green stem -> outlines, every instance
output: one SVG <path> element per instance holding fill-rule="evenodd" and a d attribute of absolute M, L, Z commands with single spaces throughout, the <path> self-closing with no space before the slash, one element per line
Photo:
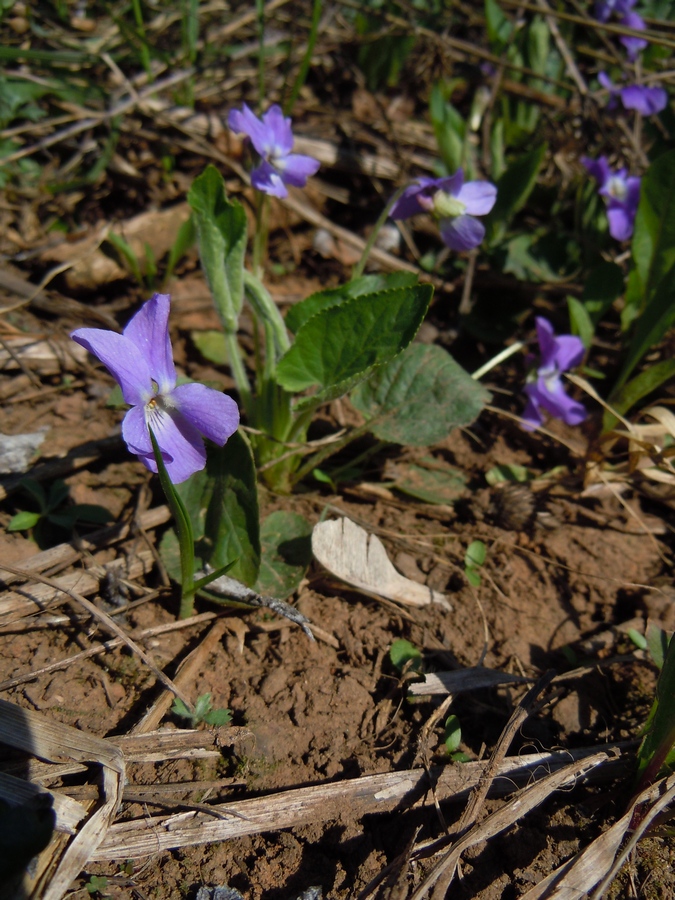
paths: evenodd
<path fill-rule="evenodd" d="M 322 7 L 322 0 L 313 0 L 311 25 L 305 53 L 288 101 L 284 105 L 284 114 L 290 115 L 301 89 L 305 82 L 309 69 L 311 63 L 311 59 L 317 39 Z"/>
<path fill-rule="evenodd" d="M 195 570 L 194 543 L 194 536 L 191 521 L 185 506 L 169 476 L 153 431 L 149 426 L 150 436 L 157 465 L 159 478 L 175 523 L 179 544 L 181 567 L 181 598 L 179 616 L 182 620 L 193 615 L 194 608 L 195 586 L 194 576 Z"/>
<path fill-rule="evenodd" d="M 256 229 L 253 241 L 253 276 L 261 282 L 265 263 L 267 259 L 267 254 L 269 231 L 268 215 L 269 209 L 269 199 L 267 195 L 260 192 L 256 192 Z"/>
<path fill-rule="evenodd" d="M 230 366 L 239 394 L 241 403 L 245 410 L 250 411 L 251 407 L 252 395 L 250 384 L 245 369 L 241 353 L 241 349 L 235 332 L 225 331 L 225 337 Z"/>
<path fill-rule="evenodd" d="M 153 82 L 150 54 L 148 48 L 141 7 L 140 0 L 132 0 L 132 7 L 136 25 L 141 41 L 141 58 L 142 64 L 150 82 Z"/>
<path fill-rule="evenodd" d="M 352 431 L 341 440 L 334 443 L 328 444 L 310 457 L 308 461 L 295 472 L 292 478 L 292 484 L 294 485 L 298 483 L 324 460 L 341 450 L 354 440 L 369 432 L 372 426 L 372 422 L 367 422 Z"/>
<path fill-rule="evenodd" d="M 379 232 L 386 221 L 394 204 L 400 197 L 408 185 L 406 184 L 399 188 L 390 199 L 385 206 L 372 231 L 367 241 L 359 261 L 352 271 L 352 281 L 362 275 L 370 253 L 377 239 Z"/>
<path fill-rule="evenodd" d="M 273 345 L 267 348 L 268 356 L 272 356 L 276 360 L 290 348 L 290 342 L 284 320 L 275 302 L 259 278 L 244 269 L 244 284 L 251 305 L 257 317 L 262 321 L 270 325 L 270 332 L 273 339 Z"/>

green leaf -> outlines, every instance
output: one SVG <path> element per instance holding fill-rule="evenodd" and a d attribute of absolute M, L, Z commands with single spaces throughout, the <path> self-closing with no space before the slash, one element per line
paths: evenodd
<path fill-rule="evenodd" d="M 278 384 L 293 394 L 315 386 L 321 391 L 347 390 L 376 366 L 389 362 L 410 344 L 425 316 L 433 291 L 431 285 L 414 285 L 353 298 L 339 305 L 324 309 L 308 320 L 298 331 L 295 342 L 279 362 L 276 375 Z"/>
<path fill-rule="evenodd" d="M 192 713 L 181 699 L 175 696 L 173 702 L 171 709 L 172 713 L 182 718 L 192 719 L 193 714 Z"/>
<path fill-rule="evenodd" d="M 400 492 L 429 504 L 441 504 L 450 505 L 463 495 L 466 489 L 467 478 L 464 473 L 432 457 L 428 457 L 417 463 L 397 467 L 396 479 L 391 486 Z"/>
<path fill-rule="evenodd" d="M 644 370 L 620 389 L 610 402 L 613 409 L 620 415 L 624 415 L 643 398 L 647 396 L 675 375 L 675 359 L 666 359 Z M 608 409 L 603 416 L 603 431 L 607 431 L 614 427 L 618 420 Z"/>
<path fill-rule="evenodd" d="M 453 753 L 458 750 L 461 740 L 461 732 L 460 721 L 456 715 L 450 715 L 445 722 L 445 726 L 444 741 L 446 749 L 448 753 Z"/>
<path fill-rule="evenodd" d="M 196 230 L 193 216 L 190 216 L 186 221 L 182 223 L 179 229 L 174 243 L 170 251 L 164 276 L 164 284 L 172 277 L 175 268 L 178 263 L 194 243 L 196 239 Z"/>
<path fill-rule="evenodd" d="M 280 510 L 272 513 L 263 520 L 260 535 L 262 554 L 259 574 L 254 588 L 259 594 L 284 599 L 294 593 L 303 578 L 312 559 L 311 540 L 312 527 L 306 519 L 297 513 Z"/>
<path fill-rule="evenodd" d="M 454 171 L 465 163 L 465 139 L 467 131 L 466 124 L 459 112 L 451 104 L 446 101 L 442 84 L 437 82 L 433 87 L 431 92 L 429 106 L 430 115 L 440 154 L 444 164 L 450 171 Z"/>
<path fill-rule="evenodd" d="M 370 378 L 350 395 L 352 403 L 371 423 L 371 431 L 378 439 L 406 445 L 426 446 L 444 439 L 454 428 L 468 425 L 477 417 L 490 396 L 489 392 L 462 369 L 445 350 L 436 345 L 413 344 L 394 361 L 376 370 Z"/>
<path fill-rule="evenodd" d="M 494 50 L 501 51 L 509 41 L 513 29 L 513 25 L 503 11 L 497 0 L 485 0 L 485 14 L 489 41 Z"/>
<path fill-rule="evenodd" d="M 567 296 L 567 302 L 572 334 L 579 336 L 585 348 L 590 347 L 593 337 L 594 331 L 594 327 L 587 310 L 583 303 L 573 296 Z"/>
<path fill-rule="evenodd" d="M 610 262 L 602 262 L 591 271 L 586 279 L 581 299 L 590 319 L 595 327 L 598 323 L 622 293 L 624 289 L 624 278 L 622 270 L 617 264 Z"/>
<path fill-rule="evenodd" d="M 241 432 L 235 432 L 223 448 L 209 446 L 206 468 L 175 488 L 188 512 L 194 533 L 196 554 L 202 565 L 206 563 L 217 569 L 237 559 L 227 574 L 251 587 L 257 579 L 260 563 L 260 547 L 259 516 L 255 467 L 249 442 Z"/>
<path fill-rule="evenodd" d="M 69 495 L 69 488 L 63 480 L 59 479 L 51 484 L 48 495 L 47 506 L 49 510 L 54 510 L 61 506 L 67 499 Z"/>
<path fill-rule="evenodd" d="M 479 572 L 476 568 L 468 567 L 465 571 L 466 578 L 473 587 L 478 588 L 481 583 L 481 577 Z"/>
<path fill-rule="evenodd" d="M 34 527 L 39 521 L 42 516 L 41 513 L 26 511 L 21 511 L 13 516 L 7 526 L 7 531 L 12 532 L 28 530 Z"/>
<path fill-rule="evenodd" d="M 633 270 L 630 277 L 626 301 L 631 312 L 629 319 L 641 310 L 629 348 L 628 355 L 614 391 L 623 385 L 647 350 L 658 341 L 675 320 L 675 305 L 671 302 L 675 288 L 675 151 L 670 151 L 657 158 L 650 166 L 641 183 L 640 199 L 636 217 L 632 243 Z"/>
<path fill-rule="evenodd" d="M 114 519 L 114 517 L 109 510 L 99 505 L 93 504 L 75 504 L 67 509 L 67 512 L 73 516 L 76 521 L 81 521 L 96 524 L 104 524 Z"/>
<path fill-rule="evenodd" d="M 225 335 L 222 331 L 214 330 L 207 330 L 203 331 L 191 331 L 190 335 L 195 345 L 205 359 L 217 365 L 225 365 L 229 364 L 229 356 L 227 346 L 227 340 Z"/>
<path fill-rule="evenodd" d="M 527 483 L 530 478 L 527 468 L 521 465 L 515 464 L 499 464 L 489 469 L 485 476 L 487 483 L 492 486 L 508 482 L 519 483 Z"/>
<path fill-rule="evenodd" d="M 629 346 L 627 358 L 609 402 L 612 402 L 614 393 L 623 386 L 635 367 L 650 348 L 662 338 L 675 321 L 675 304 L 673 300 L 675 293 L 675 265 L 671 270 L 664 276 L 649 299 L 646 307 L 636 323 L 634 334 Z M 673 210 L 675 215 L 675 204 Z"/>
<path fill-rule="evenodd" d="M 398 639 L 392 643 L 389 653 L 390 659 L 392 664 L 397 671 L 402 671 L 406 663 L 411 663 L 410 668 L 414 671 L 421 672 L 423 665 L 422 655 L 419 649 L 406 639 Z"/>
<path fill-rule="evenodd" d="M 670 770 L 675 762 L 675 753 L 673 747 L 675 740 L 675 706 L 673 700 L 675 696 L 675 642 L 671 637 L 666 651 L 662 669 L 657 682 L 656 695 L 645 726 L 645 736 L 638 752 L 638 774 L 644 782 L 652 783 L 661 771 Z"/>
<path fill-rule="evenodd" d="M 213 727 L 221 727 L 231 722 L 232 720 L 232 716 L 230 710 L 222 708 L 210 710 L 202 719 L 205 723 Z"/>
<path fill-rule="evenodd" d="M 21 479 L 20 487 L 33 498 L 38 504 L 42 512 L 46 512 L 48 509 L 48 505 L 47 496 L 41 483 L 35 479 L 28 477 Z"/>
<path fill-rule="evenodd" d="M 285 319 L 286 326 L 292 333 L 297 333 L 308 320 L 321 311 L 341 304 L 356 297 L 361 297 L 389 289 L 413 286 L 417 283 L 417 277 L 412 273 L 403 272 L 386 275 L 366 275 L 350 281 L 338 287 L 314 293 L 301 302 L 294 305 L 289 311 Z"/>
<path fill-rule="evenodd" d="M 547 144 L 542 144 L 532 150 L 522 154 L 508 167 L 497 183 L 497 197 L 494 208 L 484 220 L 489 243 L 493 244 L 501 241 L 512 218 L 525 204 L 533 189 L 547 150 Z"/>
<path fill-rule="evenodd" d="M 218 313 L 226 329 L 231 333 L 235 333 L 244 298 L 243 268 L 247 239 L 247 221 L 245 211 L 239 202 L 227 200 L 224 180 L 216 168 L 210 164 L 193 182 L 187 198 L 192 209 L 202 267 Z"/>
<path fill-rule="evenodd" d="M 669 641 L 669 637 L 667 633 L 653 622 L 649 621 L 646 630 L 646 639 L 649 653 L 655 665 L 660 669 L 662 669 Z"/>
<path fill-rule="evenodd" d="M 486 546 L 482 541 L 476 540 L 471 543 L 468 547 L 465 556 L 465 566 L 472 568 L 480 567 L 484 564 L 486 556 Z"/>

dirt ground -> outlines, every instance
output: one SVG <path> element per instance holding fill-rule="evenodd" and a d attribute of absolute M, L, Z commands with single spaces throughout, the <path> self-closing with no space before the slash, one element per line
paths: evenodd
<path fill-rule="evenodd" d="M 0 393 L 3 435 L 45 434 L 28 472 L 48 485 L 63 477 L 71 502 L 101 505 L 129 532 L 121 541 L 80 527 L 71 545 L 38 565 L 40 577 L 93 576 L 89 598 L 143 646 L 156 666 L 174 679 L 187 656 L 198 659 L 185 691 L 193 701 L 209 691 L 214 707 L 230 709 L 233 723 L 216 729 L 200 724 L 209 753 L 129 762 L 117 825 L 177 812 L 218 820 L 210 805 L 267 798 L 283 804 L 288 791 L 408 770 L 456 772 L 490 756 L 511 716 L 531 685 L 547 672 L 570 675 L 544 692 L 545 701 L 515 730 L 508 757 L 620 745 L 631 755 L 655 694 L 655 669 L 628 636 L 631 628 L 643 634 L 648 619 L 671 632 L 675 628 L 672 495 L 640 492 L 636 479 L 608 487 L 590 479 L 589 448 L 599 411 L 577 430 L 552 421 L 549 434 L 527 434 L 509 414 L 522 412 L 523 362 L 512 360 L 483 379 L 494 401 L 472 426 L 429 448 L 379 447 L 359 474 L 333 488 L 308 478 L 292 496 L 276 496 L 260 487 L 261 514 L 290 509 L 315 524 L 323 517 L 347 516 L 380 539 L 401 574 L 446 595 L 452 606 L 407 607 L 350 589 L 313 562 L 291 602 L 317 629 L 314 643 L 299 627 L 269 612 L 197 603 L 197 614 L 218 613 L 172 630 L 180 602 L 157 553 L 168 523 L 158 482 L 126 449 L 118 431 L 122 413 L 106 404 L 114 382 L 101 367 L 74 355 L 68 332 L 79 326 L 122 327 L 150 292 L 96 249 L 104 227 L 141 215 L 161 260 L 186 216 L 185 192 L 206 163 L 242 155 L 221 126 L 227 110 L 244 99 L 254 68 L 226 96 L 201 106 L 219 118 L 220 130 L 206 139 L 198 122 L 174 133 L 163 118 L 139 114 L 125 121 L 113 166 L 93 184 L 68 192 L 11 194 L 0 210 L 0 250 L 12 275 L 30 286 L 21 302 L 5 276 L 0 282 L 0 345 L 24 336 L 48 342 L 31 360 L 4 356 Z M 87 864 L 67 896 L 205 900 L 203 888 L 229 887 L 249 900 L 409 898 L 435 864 L 424 848 L 459 821 L 467 800 L 436 799 L 427 784 L 422 797 L 376 813 L 340 795 L 296 827 L 261 826 L 245 836 Z M 8 578 L 0 596 L 0 698 L 99 738 L 130 736 L 164 695 L 152 671 L 123 646 L 84 656 L 109 634 L 65 594 L 48 610 L 3 605 L 38 582 Z M 626 773 L 558 790 L 501 833 L 468 849 L 447 896 L 457 900 L 509 900 L 521 895 L 608 828 L 625 811 L 634 776 Z M 412 99 L 424 78 L 423 58 L 408 91 L 374 97 L 327 52 L 320 71 L 299 105 L 300 134 L 330 142 L 354 118 L 353 145 L 368 135 L 373 154 L 389 147 L 403 183 L 413 150 L 390 137 L 421 112 Z M 268 286 L 282 310 L 314 291 L 346 279 L 358 253 L 334 236 L 318 250 L 317 228 L 294 209 L 273 208 Z M 187 376 L 234 390 L 229 372 L 202 359 L 191 333 L 219 326 L 193 249 L 163 289 L 172 294 L 171 330 L 177 364 Z M 374 219 L 393 184 L 338 166 L 301 194 L 329 219 L 364 236 L 362 221 Z M 441 343 L 471 372 L 501 349 L 463 331 L 456 312 L 465 277 L 459 270 L 454 281 L 440 284 L 418 340 Z M 672 839 L 663 832 L 641 843 L 611 889 L 611 897 L 675 897 Z M 508 684 L 456 692 L 453 697 L 409 695 L 416 674 L 393 666 L 389 649 L 402 638 L 420 650 L 424 674 L 483 666 L 515 677 Z M 424 457 L 459 470 L 466 482 L 452 503 L 428 504 L 392 489 L 397 474 Z M 12 516 L 30 506 L 14 475 L 0 477 L 0 564 L 34 570 L 39 548 L 28 534 L 6 531 Z M 478 262 L 473 287 L 482 298 L 511 292 L 539 313 L 552 314 L 569 286 L 522 285 Z M 99 775 L 92 770 L 61 774 L 50 786 L 87 802 L 98 796 Z M 344 399 L 324 409 L 317 435 L 359 419 Z M 491 487 L 486 477 L 495 466 L 525 466 L 528 485 Z M 487 551 L 477 587 L 466 578 L 465 554 L 472 541 L 483 541 Z M 466 762 L 451 759 L 445 744 L 445 719 L 458 717 Z M 165 708 L 157 726 L 172 735 L 188 725 Z M 428 155 L 434 148 L 433 132 L 425 122 L 415 151 Z M 43 275 L 66 262 L 44 294 L 34 294 Z M 240 179 L 223 163 L 229 190 L 245 198 Z M 510 800 L 491 796 L 480 815 L 506 808 Z M 49 228 L 60 217 L 72 228 L 67 241 Z M 171 172 L 157 165 L 168 145 L 175 158 Z M 252 348 L 251 328 L 243 321 L 243 345 Z"/>
<path fill-rule="evenodd" d="M 433 698 L 406 699 L 406 685 L 387 655 L 393 642 L 404 637 L 422 651 L 426 672 L 480 665 L 516 674 L 537 675 L 551 668 L 561 672 L 589 662 L 587 673 L 569 683 L 518 731 L 509 754 L 605 744 L 635 738 L 648 708 L 655 675 L 643 661 L 627 659 L 626 622 L 643 631 L 646 617 L 672 628 L 673 611 L 661 506 L 628 498 L 581 499 L 580 467 L 569 451 L 550 439 L 530 435 L 496 414 L 486 412 L 470 431 L 456 433 L 428 452 L 465 472 L 468 484 L 453 507 L 438 508 L 380 488 L 386 471 L 421 454 L 400 448 L 377 457 L 365 480 L 345 485 L 340 493 L 305 488 L 287 499 L 261 493 L 263 513 L 282 508 L 302 513 L 314 524 L 322 514 L 344 514 L 381 538 L 401 573 L 449 596 L 453 608 L 404 608 L 351 591 L 312 566 L 293 603 L 330 637 L 312 643 L 299 628 L 262 612 L 229 611 L 223 636 L 203 660 L 188 692 L 194 697 L 210 691 L 215 707 L 229 707 L 239 739 L 216 759 L 130 765 L 127 786 L 185 784 L 172 799 L 188 805 L 202 800 L 204 781 L 220 784 L 205 796 L 219 802 L 434 763 L 449 765 L 440 722 L 427 733 L 424 726 L 439 703 Z M 172 851 L 129 863 L 91 863 L 83 877 L 107 875 L 110 897 L 194 898 L 198 885 L 229 885 L 247 897 L 283 900 L 317 885 L 329 899 L 355 897 L 404 849 L 419 828 L 418 840 L 439 835 L 443 827 L 436 810 L 353 817 L 348 804 L 339 814 L 297 828 Z M 125 649 L 75 662 L 58 672 L 39 674 L 42 667 L 89 647 L 98 637 L 93 621 L 50 620 L 43 614 L 2 626 L 0 668 L 4 698 L 100 737 L 127 734 L 158 694 L 152 674 Z M 624 789 L 605 785 L 555 797 L 518 827 L 470 853 L 452 896 L 482 898 L 517 896 L 600 831 L 619 811 Z M 29 389 L 12 396 L 3 406 L 5 432 L 20 434 L 39 426 L 46 429 L 45 458 L 111 435 L 120 415 L 104 406 L 111 381 L 105 372 L 79 369 L 80 386 L 63 391 Z M 74 501 L 101 504 L 121 519 L 162 502 L 152 477 L 120 447 L 65 478 Z M 450 707 L 462 724 L 462 749 L 470 759 L 482 759 L 494 744 L 524 689 L 509 687 L 460 694 Z M 177 598 L 155 569 L 132 586 L 135 599 L 154 587 L 149 599 L 118 617 L 131 634 L 175 620 Z M 562 463 L 569 473 L 533 495 L 527 487 L 512 492 L 486 486 L 486 471 L 512 462 L 541 474 Z M 157 665 L 173 674 L 179 661 L 204 640 L 212 623 L 155 636 L 147 645 Z M 106 567 L 113 559 L 129 559 L 162 536 L 160 528 L 95 553 L 80 553 L 74 568 Z M 218 375 L 192 360 L 185 328 L 196 326 L 199 314 L 178 305 L 173 319 L 178 357 L 191 375 Z M 487 557 L 480 586 L 472 589 L 463 573 L 463 556 L 473 539 L 486 543 Z M 30 539 L 4 531 L 0 553 L 4 563 L 25 564 L 37 551 Z M 151 814 L 151 807 L 128 802 L 120 820 Z M 3 503 L 2 524 L 22 503 L 14 493 Z M 402 884 L 412 886 L 426 869 L 423 860 L 412 867 Z M 443 804 L 446 824 L 461 814 L 461 804 Z M 39 673 L 17 687 L 5 687 L 14 677 Z M 179 728 L 180 721 L 168 715 L 162 727 Z M 634 864 L 639 880 L 641 855 Z"/>

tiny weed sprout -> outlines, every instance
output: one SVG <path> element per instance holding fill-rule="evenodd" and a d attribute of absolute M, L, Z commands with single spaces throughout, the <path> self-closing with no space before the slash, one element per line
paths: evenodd
<path fill-rule="evenodd" d="M 481 583 L 481 578 L 480 569 L 484 565 L 487 553 L 485 544 L 479 540 L 474 540 L 468 547 L 464 558 L 465 572 L 467 579 L 472 586 L 478 588 Z"/>
<path fill-rule="evenodd" d="M 561 374 L 579 365 L 583 358 L 585 351 L 583 343 L 578 337 L 571 335 L 563 335 L 555 336 L 550 322 L 542 317 L 536 317 L 536 327 L 540 350 L 540 363 L 532 372 L 524 389 L 529 401 L 523 413 L 524 427 L 531 431 L 543 423 L 542 409 L 569 425 L 579 425 L 586 417 L 587 413 L 582 404 L 567 396 Z"/>
<path fill-rule="evenodd" d="M 423 660 L 422 655 L 419 649 L 409 641 L 405 639 L 398 639 L 392 643 L 389 652 L 390 660 L 395 669 L 402 675 L 407 673 L 422 674 L 423 670 Z"/>
<path fill-rule="evenodd" d="M 222 708 L 212 708 L 211 693 L 206 693 L 198 697 L 193 711 L 189 710 L 180 698 L 175 698 L 171 710 L 174 715 L 180 718 L 188 720 L 193 728 L 202 722 L 215 728 L 231 723 L 231 714 L 229 710 Z"/>
<path fill-rule="evenodd" d="M 74 530 L 79 526 L 91 527 L 108 523 L 112 518 L 111 513 L 103 507 L 93 504 L 77 504 L 69 503 L 69 488 L 62 480 L 54 481 L 47 492 L 37 480 L 25 477 L 21 482 L 22 489 L 38 507 L 38 511 L 21 510 L 14 515 L 7 526 L 7 531 L 30 531 L 38 546 L 44 549 L 71 538 Z"/>
<path fill-rule="evenodd" d="M 108 880 L 106 876 L 101 876 L 91 875 L 85 887 L 87 893 L 96 900 L 111 900 L 111 896 L 107 893 L 108 885 Z"/>

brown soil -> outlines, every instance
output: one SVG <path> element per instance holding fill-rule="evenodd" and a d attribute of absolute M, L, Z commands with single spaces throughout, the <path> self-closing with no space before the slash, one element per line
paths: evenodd
<path fill-rule="evenodd" d="M 532 676 L 552 667 L 560 671 L 587 660 L 609 663 L 568 686 L 521 729 L 509 753 L 600 744 L 633 738 L 644 718 L 653 686 L 652 671 L 638 662 L 610 662 L 614 653 L 631 649 L 616 627 L 629 621 L 641 630 L 647 613 L 668 625 L 672 618 L 672 597 L 663 585 L 665 548 L 658 537 L 639 532 L 639 522 L 615 499 L 579 500 L 580 481 L 573 470 L 535 496 L 536 517 L 521 530 L 509 528 L 521 507 L 532 511 L 532 500 L 485 487 L 484 473 L 496 464 L 519 463 L 541 473 L 571 456 L 551 441 L 529 435 L 490 413 L 469 432 L 455 434 L 430 452 L 465 471 L 469 486 L 453 511 L 371 491 L 378 472 L 334 495 L 310 489 L 288 498 L 262 495 L 263 510 L 292 509 L 316 523 L 323 512 L 343 513 L 381 537 L 402 574 L 449 594 L 454 609 L 406 609 L 357 594 L 311 568 L 294 602 L 303 614 L 335 639 L 313 643 L 296 627 L 259 612 L 229 614 L 225 637 L 203 663 L 188 692 L 192 698 L 210 691 L 216 707 L 230 708 L 241 739 L 217 760 L 129 766 L 130 785 L 188 782 L 178 801 L 189 804 L 203 799 L 188 783 L 223 779 L 215 800 L 240 799 L 291 788 L 446 761 L 441 722 L 422 740 L 424 726 L 438 704 L 431 700 L 406 701 L 404 684 L 387 656 L 393 641 L 405 637 L 423 652 L 427 672 L 480 665 Z M 356 897 L 406 846 L 420 827 L 419 840 L 440 834 L 443 827 L 435 810 L 356 817 L 347 806 L 337 815 L 294 829 L 168 852 L 130 865 L 91 863 L 85 875 L 107 875 L 110 897 L 193 898 L 197 885 L 230 885 L 249 897 L 282 900 L 318 884 L 327 898 Z M 0 680 L 38 672 L 29 682 L 4 691 L 4 698 L 100 737 L 127 733 L 157 696 L 154 678 L 141 662 L 122 649 L 74 663 L 61 672 L 38 674 L 44 665 L 68 657 L 97 640 L 96 625 L 80 621 L 44 627 L 39 618 L 6 625 L 0 635 Z M 468 855 L 453 896 L 479 898 L 516 896 L 570 855 L 618 813 L 614 796 L 581 789 L 552 800 L 518 827 Z M 99 370 L 77 373 L 84 386 L 42 396 L 28 390 L 3 406 L 5 432 L 20 433 L 39 425 L 48 428 L 43 455 L 55 455 L 111 433 L 120 414 L 103 406 L 110 380 Z M 66 477 L 74 501 L 102 504 L 119 518 L 160 501 L 153 478 L 121 449 Z M 461 694 L 451 707 L 462 723 L 462 749 L 475 760 L 492 748 L 523 690 L 510 688 Z M 118 619 L 131 632 L 175 620 L 177 599 L 154 572 L 133 589 L 141 597 L 146 584 L 160 593 Z M 211 625 L 161 635 L 147 644 L 157 664 L 171 674 L 180 660 L 203 640 Z M 106 566 L 113 558 L 132 558 L 147 539 L 156 546 L 160 530 L 93 554 L 82 554 L 76 567 Z M 179 358 L 202 377 L 221 377 L 200 363 L 193 368 L 184 328 L 197 325 L 197 313 L 179 308 L 174 316 Z M 488 548 L 481 586 L 474 591 L 463 576 L 463 557 L 469 542 L 482 539 Z M 2 560 L 19 564 L 37 551 L 30 539 L 6 532 L 0 535 Z M 423 861 L 404 875 L 400 892 L 376 895 L 403 897 L 426 869 Z M 127 803 L 120 817 L 150 815 L 150 807 Z M 2 524 L 22 503 L 15 493 L 3 504 Z M 652 527 L 660 521 L 629 499 L 630 509 Z M 454 821 L 463 807 L 450 804 L 442 808 L 446 823 Z M 388 465 L 412 458 L 413 453 L 391 450 Z M 168 716 L 167 729 L 181 724 Z"/>

